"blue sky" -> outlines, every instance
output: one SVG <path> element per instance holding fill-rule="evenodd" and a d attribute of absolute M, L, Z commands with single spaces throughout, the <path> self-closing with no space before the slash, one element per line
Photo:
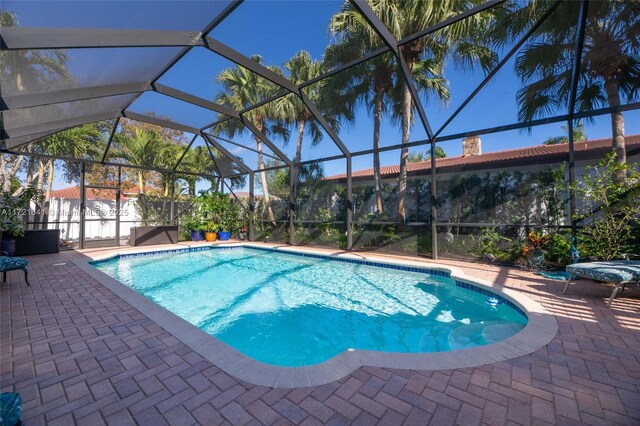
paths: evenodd
<path fill-rule="evenodd" d="M 329 18 L 341 7 L 341 1 L 261 1 L 249 0 L 241 5 L 210 35 L 246 55 L 260 54 L 267 65 L 281 65 L 300 50 L 307 50 L 315 59 L 320 59 L 330 39 L 328 31 Z M 224 2 L 192 1 L 187 9 L 182 2 L 133 2 L 5 2 L 3 8 L 16 11 L 22 25 L 71 27 L 96 26 L 102 27 L 189 30 L 200 30 L 225 6 Z M 157 66 L 175 55 L 177 48 L 144 48 L 140 49 L 84 49 L 68 51 L 68 65 L 78 84 L 105 84 L 128 81 L 139 76 L 150 77 Z M 521 84 L 510 61 L 447 128 L 442 135 L 517 122 L 516 93 Z M 212 100 L 220 88 L 215 78 L 220 71 L 231 66 L 230 62 L 201 47 L 192 49 L 177 65 L 160 79 L 160 83 Z M 189 125 L 199 127 L 216 120 L 215 113 L 154 93 L 145 93 L 132 105 L 131 110 L 142 113 L 151 111 Z M 437 101 L 423 99 L 429 121 L 435 131 L 484 77 L 480 71 L 463 71 L 449 63 L 445 75 L 450 81 L 451 99 L 445 107 Z M 508 149 L 540 144 L 546 137 L 562 135 L 562 123 L 533 128 L 531 133 L 512 131 L 482 136 L 484 152 Z M 362 106 L 357 111 L 355 123 L 343 127 L 340 136 L 352 152 L 371 148 L 373 121 L 366 107 Z M 339 149 L 326 137 L 317 147 L 304 146 L 303 159 L 312 159 L 339 154 Z M 398 125 L 385 116 L 381 132 L 381 146 L 400 144 L 401 133 Z M 609 118 L 605 116 L 585 125 L 588 138 L 611 137 Z M 626 113 L 626 134 L 640 133 L 638 113 Z M 227 144 L 230 150 L 244 159 L 250 167 L 256 167 L 255 154 Z M 448 156 L 460 155 L 462 141 L 454 140 L 442 144 Z M 354 170 L 371 167 L 371 155 L 354 159 Z M 382 154 L 382 164 L 398 164 L 398 150 Z M 418 120 L 413 127 L 411 140 L 424 139 L 426 135 Z M 288 155 L 292 156 L 295 149 L 295 134 L 288 143 L 276 141 Z M 344 161 L 326 164 L 326 174 L 341 173 Z M 252 147 L 256 146 L 253 139 L 247 135 L 234 140 Z M 411 151 L 427 150 L 421 147 Z"/>

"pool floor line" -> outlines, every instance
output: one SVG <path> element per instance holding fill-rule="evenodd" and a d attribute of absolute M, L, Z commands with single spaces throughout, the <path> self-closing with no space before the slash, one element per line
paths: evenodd
<path fill-rule="evenodd" d="M 435 370 L 474 367 L 499 362 L 529 354 L 547 345 L 556 335 L 558 328 L 555 318 L 538 303 L 523 294 L 511 289 L 503 289 L 491 283 L 467 277 L 461 269 L 455 267 L 436 265 L 426 262 L 400 259 L 395 263 L 423 270 L 433 268 L 439 271 L 448 271 L 452 279 L 476 285 L 509 300 L 526 313 L 529 322 L 522 331 L 502 341 L 482 346 L 444 352 L 420 353 L 405 353 L 370 351 L 357 349 L 344 351 L 332 358 L 319 364 L 301 367 L 282 367 L 259 362 L 245 355 L 145 297 L 139 293 L 92 266 L 92 259 L 79 252 L 77 257 L 72 258 L 73 263 L 118 296 L 162 327 L 181 341 L 225 372 L 237 378 L 253 384 L 281 388 L 295 388 L 319 385 L 337 381 L 363 366 L 420 370 Z M 363 256 L 357 256 L 373 263 L 392 264 L 389 259 L 369 255 Z M 347 252 L 332 255 L 303 248 L 309 254 L 330 258 L 353 255 Z M 298 253 L 302 250 L 286 247 L 269 247 L 274 251 Z M 254 243 L 239 243 L 240 247 L 251 247 Z M 122 249 L 115 254 L 127 254 L 130 250 Z"/>

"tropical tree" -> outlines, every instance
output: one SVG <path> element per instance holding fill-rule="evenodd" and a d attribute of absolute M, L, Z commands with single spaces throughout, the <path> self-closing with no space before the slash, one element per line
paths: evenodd
<path fill-rule="evenodd" d="M 569 130 L 567 125 L 563 125 L 562 127 L 566 135 L 551 137 L 547 138 L 542 144 L 549 145 L 553 145 L 567 143 L 569 142 Z M 580 120 L 573 129 L 573 142 L 583 141 L 587 140 L 587 135 L 586 135 L 583 123 Z"/>
<path fill-rule="evenodd" d="M 373 116 L 373 126 L 372 145 L 374 149 L 373 155 L 374 191 L 376 202 L 376 213 L 380 215 L 384 214 L 383 197 L 383 183 L 380 171 L 380 128 L 383 116 L 390 111 L 388 105 L 397 94 L 392 93 L 396 87 L 395 62 L 391 55 L 380 55 L 333 77 L 334 85 L 338 87 L 343 96 L 348 95 L 353 105 L 361 103 L 367 105 L 368 110 Z M 330 31 L 337 42 L 334 46 L 329 46 L 325 54 L 325 62 L 332 64 L 343 64 L 363 55 L 370 51 L 382 46 L 380 40 L 369 32 L 368 25 L 362 15 L 352 8 L 350 3 L 346 2 L 340 13 L 333 16 L 330 23 Z"/>
<path fill-rule="evenodd" d="M 240 66 L 236 66 L 224 70 L 217 76 L 217 80 L 222 84 L 223 88 L 216 96 L 215 102 L 228 106 L 236 110 L 241 110 L 257 104 L 278 92 L 279 88 L 264 78 Z M 278 117 L 278 112 L 274 107 L 274 101 L 243 114 L 259 131 L 268 136 L 275 135 L 288 138 L 289 133 L 283 123 L 282 117 Z M 258 136 L 254 136 L 258 153 L 258 166 L 264 201 L 267 206 L 268 218 L 275 225 L 275 218 L 270 203 L 270 198 L 267 179 L 264 171 L 263 142 Z M 232 138 L 236 136 L 247 132 L 247 128 L 238 119 L 230 119 L 216 126 L 213 131 L 218 134 L 224 134 Z M 269 67 L 272 71 L 282 74 L 281 70 L 277 67 Z M 258 63 L 262 62 L 260 55 L 251 58 Z"/>
<path fill-rule="evenodd" d="M 157 132 L 136 128 L 132 135 L 125 133 L 119 133 L 115 135 L 114 141 L 117 148 L 113 149 L 112 157 L 123 160 L 131 165 L 142 166 L 153 166 L 158 162 L 157 155 L 160 146 L 164 141 Z M 139 194 L 138 199 L 142 215 L 142 221 L 146 225 L 149 217 L 149 213 L 145 193 L 145 186 L 147 171 L 143 169 L 136 169 L 136 173 L 138 189 Z"/>
<path fill-rule="evenodd" d="M 293 126 L 297 134 L 292 181 L 293 185 L 290 196 L 290 202 L 296 204 L 297 196 L 303 141 L 306 134 L 311 140 L 311 146 L 315 146 L 323 140 L 323 131 L 318 121 L 314 119 L 311 112 L 298 96 L 290 95 L 280 98 L 273 103 L 276 116 L 281 118 L 285 123 Z M 322 82 L 308 86 L 305 90 L 306 96 L 324 112 L 324 118 L 335 131 L 339 129 L 341 119 L 353 121 L 353 113 L 351 104 L 336 101 L 336 96 L 325 91 L 327 86 Z M 284 64 L 284 68 L 288 71 L 288 80 L 297 85 L 309 81 L 325 73 L 328 69 L 323 61 L 313 60 L 308 52 L 300 51 Z"/>
<path fill-rule="evenodd" d="M 636 101 L 640 94 L 640 3 L 636 1 L 626 2 L 606 0 L 588 3 L 588 20 L 586 26 L 576 104 L 576 111 L 590 111 L 604 106 L 617 107 L 624 102 Z M 563 2 L 555 12 L 542 24 L 516 58 L 516 71 L 525 84 L 517 93 L 520 120 L 525 121 L 550 115 L 568 104 L 571 87 L 571 72 L 575 54 L 574 50 L 579 2 Z M 527 24 L 535 21 L 549 5 L 541 1 L 532 1 L 528 7 L 514 10 L 505 21 L 508 25 L 502 34 L 504 42 L 520 35 L 527 30 Z M 624 164 L 626 160 L 624 128 L 624 119 L 621 112 L 611 112 L 612 144 L 619 163 Z M 618 183 L 625 180 L 625 168 L 619 168 Z"/>
<path fill-rule="evenodd" d="M 448 83 L 444 75 L 446 61 L 451 60 L 460 65 L 470 67 L 478 65 L 487 73 L 496 64 L 496 55 L 487 45 L 483 35 L 493 16 L 490 12 L 475 14 L 426 37 L 416 39 L 400 46 L 400 52 L 418 89 L 424 97 L 435 96 L 445 103 L 450 97 Z M 369 5 L 397 40 L 425 29 L 463 12 L 479 2 L 466 0 L 446 0 L 435 2 L 426 2 L 422 0 L 409 0 L 401 2 L 390 0 L 369 0 Z M 402 132 L 402 145 L 400 162 L 398 208 L 399 220 L 406 221 L 406 206 L 408 146 L 414 105 L 409 88 L 402 79 L 396 77 L 395 81 L 401 85 L 401 98 L 397 100 L 396 111 L 400 112 Z M 332 19 L 331 29 L 335 33 L 348 33 L 342 37 L 345 41 L 358 43 L 368 49 L 381 46 L 382 42 L 374 30 L 353 7 L 350 2 L 346 2 L 339 14 Z"/>
<path fill-rule="evenodd" d="M 63 51 L 58 49 L 56 50 L 20 50 L 14 51 L 0 50 L 0 75 L 2 82 L 2 92 L 8 95 L 26 92 L 38 92 L 48 90 L 47 86 L 52 80 L 67 81 L 71 79 L 66 67 L 67 54 Z M 22 169 L 25 156 L 8 156 L 3 154 L 0 163 L 0 174 L 3 181 L 2 186 L 4 191 L 8 191 L 15 176 Z M 18 24 L 15 14 L 5 10 L 0 10 L 0 28 L 17 26 Z M 33 172 L 37 166 L 34 157 L 30 157 L 27 161 L 27 176 L 33 180 Z M 25 190 L 26 186 L 22 185 L 14 195 L 16 196 Z M 4 123 L 2 115 L 0 115 L 0 125 Z M 39 167 L 38 172 L 42 171 L 45 167 Z M 29 152 L 31 148 L 24 149 Z"/>
<path fill-rule="evenodd" d="M 407 160 L 410 163 L 421 162 L 429 160 L 431 156 L 431 151 L 430 149 L 425 153 L 421 151 L 409 153 Z M 446 154 L 444 150 L 441 146 L 436 146 L 435 153 L 436 158 L 445 158 Z"/>
<path fill-rule="evenodd" d="M 59 132 L 46 138 L 38 144 L 39 150 L 49 155 L 81 159 L 96 157 L 104 151 L 104 146 L 103 134 L 100 130 L 100 126 L 96 123 L 76 127 Z M 54 159 L 50 158 L 45 160 L 41 159 L 41 167 L 46 174 L 47 178 L 46 189 L 41 208 L 41 223 L 46 224 L 54 179 L 55 166 Z"/>
<path fill-rule="evenodd" d="M 69 80 L 70 76 L 66 68 L 67 55 L 63 50 L 56 49 L 52 50 L 36 50 L 0 51 L 0 71 L 3 76 L 3 90 L 9 93 L 20 93 L 26 90 L 35 91 L 35 89 L 47 89 L 46 84 L 55 79 L 60 80 Z M 14 14 L 0 9 L 0 28 L 17 26 L 18 22 Z"/>

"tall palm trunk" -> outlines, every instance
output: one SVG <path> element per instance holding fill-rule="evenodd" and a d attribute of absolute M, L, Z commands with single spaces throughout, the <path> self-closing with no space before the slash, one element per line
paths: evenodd
<path fill-rule="evenodd" d="M 24 158 L 25 157 L 21 155 L 16 158 L 12 165 L 11 161 L 6 161 L 6 157 L 2 156 L 2 175 L 3 181 L 2 185 L 3 187 L 3 191 L 7 192 L 11 191 L 12 179 L 18 172 L 21 168 Z M 33 165 L 33 157 L 29 157 L 29 159 Z M 28 173 L 27 177 L 30 175 Z"/>
<path fill-rule="evenodd" d="M 297 199 L 298 179 L 301 157 L 302 145 L 304 133 L 305 128 L 307 120 L 303 118 L 299 122 L 298 134 L 294 166 L 292 170 L 292 176 L 293 186 L 291 194 L 291 203 L 295 204 Z"/>
<path fill-rule="evenodd" d="M 374 150 L 373 157 L 374 181 L 376 204 L 376 211 L 379 216 L 384 213 L 382 193 L 382 183 L 380 165 L 380 156 L 379 152 L 380 142 L 380 128 L 383 105 L 383 92 L 377 90 L 375 97 L 374 118 L 373 141 L 373 146 Z"/>
<path fill-rule="evenodd" d="M 41 160 L 39 160 L 37 176 L 36 187 L 40 194 L 43 192 L 44 186 L 46 168 L 45 163 Z M 41 229 L 42 225 L 41 221 L 42 219 L 42 212 L 44 208 L 44 204 L 42 202 L 39 207 L 38 218 L 40 223 L 34 225 L 34 229 Z M 35 214 L 34 217 L 35 219 Z"/>
<path fill-rule="evenodd" d="M 146 198 L 144 189 L 144 175 L 142 170 L 138 170 L 137 175 L 139 190 L 139 195 L 138 199 L 140 203 L 143 223 L 146 227 L 148 220 L 148 211 L 146 202 Z"/>
<path fill-rule="evenodd" d="M 268 218 L 274 226 L 276 225 L 275 216 L 273 212 L 271 205 L 266 174 L 263 170 L 264 169 L 263 150 L 263 143 L 261 139 L 257 137 L 255 137 L 256 144 L 258 153 L 258 166 L 262 188 L 264 202 L 266 206 Z M 264 129 L 264 124 L 259 120 L 255 120 L 257 121 L 256 126 L 261 133 Z"/>
<path fill-rule="evenodd" d="M 626 151 L 624 131 L 624 119 L 621 112 L 613 112 L 611 115 L 612 137 L 612 145 L 616 153 L 616 159 L 619 164 L 626 164 Z M 611 77 L 605 79 L 605 89 L 607 94 L 608 102 L 610 107 L 615 107 L 620 106 L 619 85 L 616 79 Z M 624 183 L 626 179 L 626 175 L 623 169 L 616 174 L 615 178 L 618 183 Z"/>
<path fill-rule="evenodd" d="M 404 84 L 403 89 L 402 122 L 402 145 L 399 170 L 398 201 L 398 217 L 399 221 L 404 222 L 406 218 L 406 205 L 407 183 L 407 177 L 408 149 L 407 144 L 409 143 L 412 100 L 408 85 Z"/>
<path fill-rule="evenodd" d="M 263 159 L 262 148 L 263 142 L 257 137 L 255 137 L 256 142 L 258 154 L 258 166 L 262 188 L 264 202 L 266 207 L 268 219 L 274 226 L 276 225 L 275 216 L 272 209 L 266 174 L 263 170 L 264 168 L 264 163 Z"/>
<path fill-rule="evenodd" d="M 49 159 L 47 165 L 47 189 L 45 194 L 44 203 L 44 207 L 41 212 L 41 217 L 42 227 L 44 228 L 48 227 L 46 225 L 48 222 L 50 203 L 54 174 L 54 159 Z"/>
<path fill-rule="evenodd" d="M 25 88 L 23 83 L 23 79 L 21 74 L 22 73 L 18 72 L 16 74 L 16 86 L 19 92 L 24 92 Z"/>
<path fill-rule="evenodd" d="M 164 181 L 163 198 L 160 214 L 160 220 L 163 220 L 168 202 L 168 197 L 169 199 L 170 193 L 171 183 L 168 178 Z"/>

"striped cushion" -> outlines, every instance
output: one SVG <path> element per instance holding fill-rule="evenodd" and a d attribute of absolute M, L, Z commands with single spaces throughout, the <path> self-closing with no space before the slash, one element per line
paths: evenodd
<path fill-rule="evenodd" d="M 8 271 L 18 269 L 26 268 L 29 263 L 27 259 L 16 257 L 12 257 L 0 256 L 0 271 Z"/>
<path fill-rule="evenodd" d="M 621 260 L 619 261 L 593 262 L 572 264 L 566 267 L 567 272 L 581 277 L 593 279 L 606 282 L 618 282 L 635 281 L 640 280 L 640 261 L 633 261 Z"/>

